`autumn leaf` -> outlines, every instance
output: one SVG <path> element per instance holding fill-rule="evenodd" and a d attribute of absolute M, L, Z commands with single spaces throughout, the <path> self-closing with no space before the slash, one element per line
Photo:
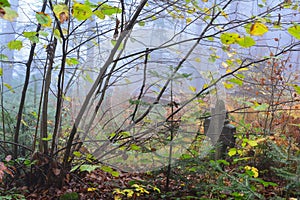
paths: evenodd
<path fill-rule="evenodd" d="M 239 34 L 237 33 L 223 33 L 222 35 L 221 33 L 220 39 L 223 44 L 227 45 L 235 43 L 237 39 L 239 36 Z"/>
<path fill-rule="evenodd" d="M 73 15 L 76 19 L 80 21 L 85 20 L 91 17 L 93 13 L 91 9 L 88 5 L 81 4 L 79 3 L 75 3 L 73 6 Z"/>
<path fill-rule="evenodd" d="M 251 25 L 250 30 L 250 34 L 254 36 L 261 36 L 265 34 L 267 31 L 268 33 L 268 27 L 262 23 L 258 22 L 255 22 L 255 23 Z"/>
<path fill-rule="evenodd" d="M 56 17 L 59 19 L 60 23 L 64 23 L 64 22 L 69 20 L 69 11 L 67 5 L 63 4 L 57 4 L 59 5 L 55 5 L 53 8 L 53 12 L 54 12 Z"/>
<path fill-rule="evenodd" d="M 224 82 L 223 83 L 223 84 L 226 89 L 230 89 L 233 88 L 234 85 L 230 83 Z"/>
<path fill-rule="evenodd" d="M 300 24 L 299 24 L 292 26 L 287 29 L 289 34 L 296 38 L 296 39 L 300 40 Z"/>
<path fill-rule="evenodd" d="M 13 88 L 10 84 L 6 83 L 3 83 L 3 84 L 10 92 L 15 93 L 14 89 Z"/>
<path fill-rule="evenodd" d="M 89 192 L 92 192 L 97 190 L 97 188 L 96 188 L 90 187 L 92 188 L 87 188 L 88 193 Z"/>
<path fill-rule="evenodd" d="M 47 14 L 43 12 L 36 12 L 36 15 L 35 15 L 38 22 L 40 24 L 45 27 L 50 27 L 52 23 L 52 21 L 51 17 Z"/>
<path fill-rule="evenodd" d="M 0 17 L 4 19 L 9 21 L 13 21 L 14 19 L 18 17 L 18 16 L 17 12 L 13 10 L 9 7 L 3 7 L 1 8 L 0 6 Z"/>
<path fill-rule="evenodd" d="M 191 92 L 196 92 L 197 88 L 196 90 L 196 87 L 193 86 L 189 86 L 189 90 L 193 91 Z"/>

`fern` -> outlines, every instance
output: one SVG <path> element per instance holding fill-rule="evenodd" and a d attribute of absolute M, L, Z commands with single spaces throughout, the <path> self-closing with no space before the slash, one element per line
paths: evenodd
<path fill-rule="evenodd" d="M 286 190 L 287 188 L 287 195 L 297 195 L 299 198 L 300 192 L 299 193 L 300 183 L 300 161 L 299 150 L 296 152 L 289 151 L 283 147 L 282 146 L 280 147 L 274 143 L 273 142 L 269 142 L 270 151 L 269 152 L 270 157 L 274 158 L 275 165 L 270 168 L 275 172 L 277 176 L 281 177 L 285 180 L 287 181 Z M 275 166 L 281 166 L 280 168 Z"/>

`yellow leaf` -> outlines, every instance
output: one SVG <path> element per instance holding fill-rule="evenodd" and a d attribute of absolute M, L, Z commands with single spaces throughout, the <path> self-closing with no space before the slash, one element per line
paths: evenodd
<path fill-rule="evenodd" d="M 187 18 L 186 21 L 187 25 L 188 24 L 192 22 L 192 19 L 191 18 Z"/>
<path fill-rule="evenodd" d="M 226 89 L 230 89 L 233 88 L 233 84 L 228 83 L 224 82 L 223 83 L 223 84 Z"/>
<path fill-rule="evenodd" d="M 229 65 L 227 63 L 223 62 L 222 63 L 221 65 L 225 68 L 228 68 Z"/>
<path fill-rule="evenodd" d="M 267 31 L 268 33 L 268 27 L 262 23 L 258 22 L 256 22 L 253 24 L 252 25 L 250 29 L 250 34 L 256 36 L 261 36 L 265 34 Z"/>
<path fill-rule="evenodd" d="M 221 15 L 226 18 L 228 18 L 228 14 L 226 12 L 222 11 L 221 10 Z"/>
<path fill-rule="evenodd" d="M 68 21 L 69 17 L 69 13 L 68 6 L 64 4 L 57 4 L 59 5 L 55 5 L 53 8 L 53 11 L 58 19 L 60 20 L 60 23 L 65 23 L 63 22 Z"/>
<path fill-rule="evenodd" d="M 198 58 L 193 59 L 197 62 L 201 62 L 201 60 L 202 59 Z"/>
<path fill-rule="evenodd" d="M 79 3 L 75 3 L 73 6 L 73 15 L 76 19 L 82 21 L 80 20 L 85 20 L 91 17 L 93 13 L 91 9 L 88 5 L 86 5 Z"/>
<path fill-rule="evenodd" d="M 87 190 L 88 192 L 92 192 L 97 190 L 97 188 L 88 188 Z"/>
<path fill-rule="evenodd" d="M 196 88 L 193 86 L 189 86 L 189 88 L 192 92 L 196 92 Z"/>

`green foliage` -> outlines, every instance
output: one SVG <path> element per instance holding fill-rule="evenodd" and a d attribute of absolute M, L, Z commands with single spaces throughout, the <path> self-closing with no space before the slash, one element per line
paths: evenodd
<path fill-rule="evenodd" d="M 300 190 L 299 192 L 300 184 L 300 150 L 294 151 L 290 151 L 289 149 L 290 147 L 279 146 L 272 142 L 268 142 L 270 148 L 267 154 L 268 155 L 268 159 L 272 159 L 274 164 L 270 167 L 276 174 L 277 175 L 287 181 L 287 183 L 285 186 L 286 191 L 288 196 L 292 197 L 296 196 L 300 196 Z"/>
<path fill-rule="evenodd" d="M 80 21 L 85 20 L 91 17 L 93 13 L 91 7 L 87 5 L 79 3 L 75 3 L 72 8 L 73 8 L 73 15 L 76 19 Z"/>
<path fill-rule="evenodd" d="M 39 39 L 37 35 L 37 32 L 23 32 L 23 36 L 27 38 L 32 42 L 34 43 L 38 43 L 39 41 Z"/>
<path fill-rule="evenodd" d="M 237 33 L 222 33 L 220 37 L 221 42 L 225 45 L 237 44 L 241 46 L 242 47 L 247 48 L 252 46 L 255 45 L 255 42 L 253 38 L 249 36 L 246 36 L 242 37 Z"/>
<path fill-rule="evenodd" d="M 293 86 L 296 92 L 296 93 L 300 95 L 300 86 L 299 85 L 295 85 Z"/>
<path fill-rule="evenodd" d="M 18 40 L 12 40 L 14 41 L 10 41 L 7 45 L 9 49 L 14 50 L 20 50 L 23 46 L 23 45 L 22 41 Z"/>
<path fill-rule="evenodd" d="M 252 46 L 256 44 L 255 40 L 251 37 L 247 36 L 243 36 L 245 37 L 237 38 L 236 40 L 237 44 L 238 44 L 242 47 L 247 48 Z"/>
<path fill-rule="evenodd" d="M 239 34 L 237 33 L 223 33 L 222 35 L 221 33 L 220 39 L 223 44 L 227 45 L 236 43 L 237 38 L 238 40 Z"/>
<path fill-rule="evenodd" d="M 79 61 L 75 58 L 67 58 L 66 61 L 67 65 L 71 66 L 79 64 Z"/>
<path fill-rule="evenodd" d="M 288 33 L 290 34 L 297 39 L 300 40 L 300 24 L 296 24 L 288 28 Z"/>
<path fill-rule="evenodd" d="M 7 83 L 3 83 L 3 84 L 10 92 L 15 93 L 15 91 L 11 85 Z"/>
<path fill-rule="evenodd" d="M 7 56 L 4 54 L 0 54 L 0 60 L 8 60 L 8 56 Z"/>
<path fill-rule="evenodd" d="M 123 11 L 119 8 L 114 6 L 112 6 L 106 3 L 105 3 L 101 5 L 100 10 L 104 15 L 106 15 L 111 16 L 111 15 L 120 13 Z"/>
<path fill-rule="evenodd" d="M 0 8 L 6 7 L 10 7 L 10 4 L 8 0 L 0 0 Z"/>
<path fill-rule="evenodd" d="M 50 27 L 52 23 L 52 18 L 50 17 L 51 16 L 43 12 L 36 12 L 36 15 L 35 16 L 39 24 L 40 24 L 45 27 Z"/>
<path fill-rule="evenodd" d="M 80 199 L 80 197 L 78 193 L 74 192 L 69 192 L 71 193 L 66 193 L 60 196 L 59 200 L 76 200 Z"/>

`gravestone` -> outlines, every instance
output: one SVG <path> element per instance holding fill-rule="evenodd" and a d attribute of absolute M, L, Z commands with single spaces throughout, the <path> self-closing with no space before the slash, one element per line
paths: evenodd
<path fill-rule="evenodd" d="M 227 153 L 227 150 L 229 146 L 231 148 L 235 146 L 235 138 L 234 136 L 236 132 L 236 127 L 232 125 L 228 119 L 228 114 L 225 109 L 225 105 L 223 101 L 217 101 L 216 107 L 213 110 L 212 108 L 211 117 L 205 119 L 204 124 L 204 134 L 210 138 L 212 142 L 212 144 L 216 146 L 215 147 L 214 159 L 220 159 L 224 158 Z"/>

